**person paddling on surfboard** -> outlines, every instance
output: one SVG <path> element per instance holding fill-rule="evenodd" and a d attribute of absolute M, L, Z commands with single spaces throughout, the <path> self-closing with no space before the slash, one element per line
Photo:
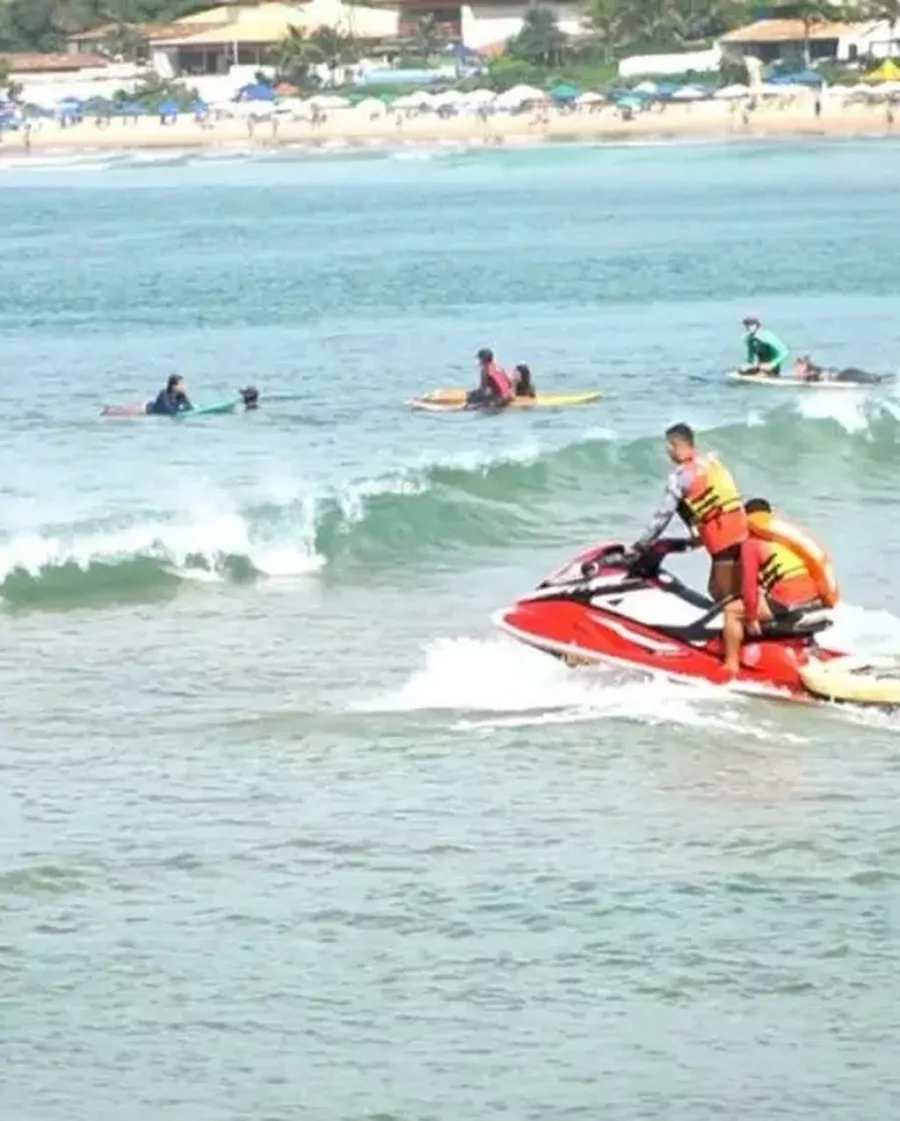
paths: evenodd
<path fill-rule="evenodd" d="M 797 379 L 810 382 L 839 382 L 857 384 L 878 384 L 885 380 L 884 376 L 870 373 L 854 367 L 843 368 L 839 370 L 835 369 L 824 368 L 813 363 L 809 355 L 803 355 L 796 360 L 794 373 Z"/>
<path fill-rule="evenodd" d="M 505 407 L 512 401 L 514 394 L 511 378 L 496 361 L 492 350 L 488 348 L 481 348 L 476 355 L 479 363 L 480 381 L 479 387 L 467 394 L 466 403 L 469 408 L 486 407 Z"/>
<path fill-rule="evenodd" d="M 239 391 L 245 410 L 254 410 L 259 408 L 259 390 L 254 386 L 249 386 Z"/>
<path fill-rule="evenodd" d="M 159 393 L 155 400 L 147 403 L 146 412 L 151 415 L 164 415 L 173 416 L 180 412 L 191 410 L 193 406 L 187 395 L 187 387 L 184 378 L 174 373 L 167 380 L 166 388 Z"/>
<path fill-rule="evenodd" d="M 746 316 L 742 321 L 745 331 L 746 363 L 739 372 L 745 375 L 762 375 L 774 377 L 780 376 L 782 366 L 789 357 L 789 349 L 771 332 L 763 328 L 757 316 Z"/>

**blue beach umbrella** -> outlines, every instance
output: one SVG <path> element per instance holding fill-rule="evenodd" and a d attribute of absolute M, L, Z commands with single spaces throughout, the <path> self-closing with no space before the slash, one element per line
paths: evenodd
<path fill-rule="evenodd" d="M 254 83 L 244 87 L 239 91 L 238 98 L 239 101 L 262 101 L 267 102 L 274 101 L 276 96 L 274 89 L 269 85 L 262 83 Z"/>
<path fill-rule="evenodd" d="M 158 112 L 160 116 L 171 117 L 178 116 L 181 110 L 180 105 L 174 101 L 170 100 L 162 103 L 159 107 Z"/>

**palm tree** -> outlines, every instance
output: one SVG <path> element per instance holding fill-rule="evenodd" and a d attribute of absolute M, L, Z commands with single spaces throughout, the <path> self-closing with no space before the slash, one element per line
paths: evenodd
<path fill-rule="evenodd" d="M 298 85 L 307 84 L 312 67 L 323 63 L 325 58 L 320 47 L 305 29 L 289 25 L 287 34 L 275 48 L 273 54 L 273 62 L 280 76 L 292 83 Z"/>
<path fill-rule="evenodd" d="M 569 50 L 569 44 L 566 36 L 559 28 L 555 12 L 547 7 L 536 6 L 528 9 L 524 15 L 522 28 L 509 44 L 509 52 L 511 56 L 534 65 L 551 66 L 559 65 Z"/>
<path fill-rule="evenodd" d="M 439 28 L 437 18 L 432 14 L 424 14 L 418 16 L 415 21 L 410 47 L 415 57 L 420 58 L 425 62 L 438 53 L 443 42 L 444 38 Z"/>
<path fill-rule="evenodd" d="M 627 23 L 627 16 L 621 0 L 587 0 L 585 7 L 585 19 L 596 39 L 600 43 L 604 62 L 608 64 L 612 61 L 616 49 L 622 41 Z"/>

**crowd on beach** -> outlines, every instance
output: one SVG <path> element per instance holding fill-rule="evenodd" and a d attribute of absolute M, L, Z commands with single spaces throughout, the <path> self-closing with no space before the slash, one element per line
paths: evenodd
<path fill-rule="evenodd" d="M 667 86 L 646 82 L 629 91 L 582 91 L 564 85 L 548 92 L 522 85 L 498 94 L 486 89 L 374 97 L 362 95 L 353 100 L 331 92 L 304 98 L 263 86 L 244 89 L 235 101 L 209 105 L 200 101 L 187 106 L 170 101 L 150 110 L 140 105 L 68 99 L 54 107 L 0 106 L 0 149 L 207 147 L 234 143 L 291 144 L 417 142 L 501 143 L 537 139 L 574 139 L 741 134 L 756 136 L 801 133 L 837 134 L 891 132 L 900 95 L 900 82 L 831 87 L 785 82 L 755 86 L 735 85 L 712 90 L 699 85 Z"/>

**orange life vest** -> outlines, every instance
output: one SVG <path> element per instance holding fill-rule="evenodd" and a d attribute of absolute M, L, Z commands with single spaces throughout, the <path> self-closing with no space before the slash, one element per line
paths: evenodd
<path fill-rule="evenodd" d="M 765 590 L 781 601 L 775 586 L 782 580 L 796 580 L 802 575 L 808 576 L 814 596 L 828 607 L 833 607 L 839 602 L 840 593 L 831 561 L 827 553 L 805 532 L 786 520 L 765 511 L 749 515 L 748 522 L 750 536 L 771 545 L 771 553 L 761 568 L 761 581 Z"/>
<path fill-rule="evenodd" d="M 698 455 L 684 465 L 693 467 L 693 479 L 682 505 L 682 516 L 697 529 L 703 545 L 712 556 L 741 544 L 748 538 L 747 518 L 741 497 L 730 472 L 715 457 Z"/>

